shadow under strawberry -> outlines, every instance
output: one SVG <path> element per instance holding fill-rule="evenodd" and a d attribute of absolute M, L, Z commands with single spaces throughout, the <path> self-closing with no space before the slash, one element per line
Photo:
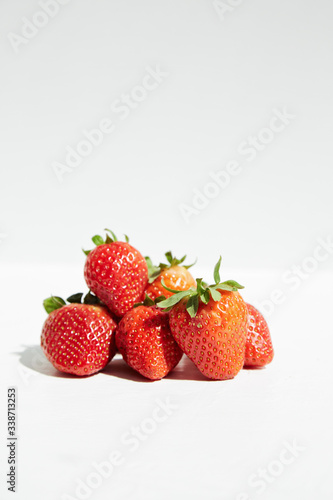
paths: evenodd
<path fill-rule="evenodd" d="M 155 381 L 145 377 L 138 372 L 133 369 L 120 357 L 115 357 L 102 371 L 101 373 L 123 379 L 130 380 L 135 382 L 146 383 L 151 383 Z"/>
<path fill-rule="evenodd" d="M 127 365 L 127 363 L 121 358 L 116 357 L 105 367 L 101 373 L 136 382 L 143 383 L 148 383 L 159 382 L 159 380 L 154 381 L 146 378 Z M 168 380 L 187 380 L 213 382 L 202 374 L 191 361 L 190 359 L 185 356 L 184 355 L 179 364 L 164 378 Z"/>
<path fill-rule="evenodd" d="M 62 372 L 53 367 L 51 363 L 46 359 L 40 346 L 38 345 L 23 345 L 21 351 L 11 353 L 19 357 L 19 363 L 25 367 L 46 376 L 79 380 L 86 377 L 80 377 Z M 147 379 L 131 368 L 126 364 L 122 358 L 117 356 L 99 373 L 119 378 L 141 383 L 153 383 L 154 381 Z M 189 380 L 196 381 L 213 382 L 213 380 L 207 378 L 199 371 L 189 358 L 184 355 L 180 362 L 165 378 L 168 380 Z M 265 369 L 265 367 L 244 367 L 245 370 L 255 371 Z M 30 377 L 26 374 L 27 381 Z M 23 371 L 22 376 L 26 377 Z"/>
<path fill-rule="evenodd" d="M 165 378 L 169 380 L 188 380 L 208 382 L 214 382 L 214 380 L 208 378 L 201 373 L 195 365 L 185 354 L 180 362 Z"/>
<path fill-rule="evenodd" d="M 40 346 L 41 345 L 22 345 L 22 351 L 11 353 L 14 355 L 19 356 L 19 363 L 24 366 L 24 367 L 39 373 L 43 375 L 55 377 L 60 378 L 65 378 L 78 379 L 77 376 L 61 372 L 54 367 L 46 358 Z M 27 382 L 29 379 L 29 375 L 22 372 L 22 377 L 27 379 Z"/>
<path fill-rule="evenodd" d="M 267 369 L 266 368 L 266 366 L 243 366 L 242 370 L 254 371 L 258 371 Z"/>

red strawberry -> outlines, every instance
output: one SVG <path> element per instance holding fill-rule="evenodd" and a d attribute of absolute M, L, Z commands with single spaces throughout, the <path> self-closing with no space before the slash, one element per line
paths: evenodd
<path fill-rule="evenodd" d="M 93 237 L 93 241 L 97 246 L 94 250 L 86 252 L 87 256 L 84 271 L 85 281 L 92 292 L 117 316 L 121 317 L 143 298 L 143 294 L 148 282 L 148 270 L 146 262 L 143 256 L 133 247 L 128 243 L 128 239 L 126 236 L 126 242 L 117 241 L 115 235 L 110 231 L 113 237 L 107 236 L 105 241 L 99 236 Z"/>
<path fill-rule="evenodd" d="M 146 289 L 146 293 L 153 301 L 158 297 L 163 296 L 167 298 L 174 294 L 173 292 L 166 290 L 163 286 L 162 281 L 169 288 L 179 291 L 183 291 L 188 289 L 191 287 L 196 287 L 196 282 L 188 269 L 194 265 L 180 265 L 185 261 L 186 255 L 180 259 L 173 257 L 171 252 L 166 252 L 165 255 L 168 261 L 168 264 L 160 263 L 158 267 L 153 266 L 150 259 L 146 257 L 149 273 L 149 284 Z"/>
<path fill-rule="evenodd" d="M 248 332 L 245 353 L 245 361 L 244 366 L 261 367 L 270 363 L 274 356 L 274 352 L 268 325 L 261 313 L 256 308 L 249 304 L 246 304 L 248 309 L 249 316 L 248 325 Z"/>
<path fill-rule="evenodd" d="M 204 286 L 201 279 L 197 279 L 197 289 L 193 288 L 183 292 L 179 292 L 167 299 L 158 303 L 157 307 L 172 308 L 169 314 L 171 332 L 181 348 L 205 376 L 212 379 L 231 379 L 241 370 L 244 362 L 248 312 L 244 301 L 237 290 L 243 287 L 236 282 L 231 280 L 220 284 L 219 270 L 221 257 L 215 267 L 214 274 L 215 284 L 210 286 Z"/>
<path fill-rule="evenodd" d="M 183 354 L 174 339 L 170 331 L 168 313 L 160 310 L 153 306 L 140 305 L 127 312 L 120 322 L 116 331 L 116 344 L 126 363 L 145 377 L 154 380 L 160 379 L 166 376 L 179 362 Z"/>
<path fill-rule="evenodd" d="M 52 297 L 44 301 L 44 306 L 49 315 L 44 324 L 41 336 L 41 346 L 46 356 L 56 369 L 64 372 L 80 376 L 92 375 L 105 367 L 115 354 L 115 330 L 117 325 L 110 313 L 106 308 L 99 305 L 72 303 L 66 305 L 65 301 L 58 297 Z M 82 294 L 77 294 L 66 300 L 73 302 L 81 299 Z M 91 295 L 87 294 L 86 303 L 91 299 Z"/>

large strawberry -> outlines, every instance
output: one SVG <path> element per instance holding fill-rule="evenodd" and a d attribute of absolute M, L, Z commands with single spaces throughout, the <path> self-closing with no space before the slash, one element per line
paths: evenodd
<path fill-rule="evenodd" d="M 117 347 L 127 364 L 145 377 L 154 380 L 160 379 L 166 376 L 179 362 L 183 353 L 174 339 L 171 333 L 169 325 L 169 314 L 159 309 L 157 309 L 152 301 L 148 302 L 146 297 L 145 304 L 151 304 L 150 306 L 146 305 L 140 305 L 127 312 L 120 322 L 116 331 L 116 343 Z"/>
<path fill-rule="evenodd" d="M 106 308 L 98 304 L 96 298 L 89 293 L 85 298 L 85 303 L 81 303 L 82 294 L 76 294 L 68 298 L 69 305 L 60 297 L 52 297 L 44 301 L 44 306 L 49 315 L 44 324 L 41 336 L 41 346 L 47 358 L 60 371 L 80 376 L 92 375 L 105 367 L 115 354 L 115 330 L 117 325 L 111 314 Z"/>
<path fill-rule="evenodd" d="M 173 256 L 171 252 L 166 252 L 165 254 L 168 264 L 160 263 L 158 267 L 153 266 L 149 257 L 146 257 L 149 273 L 149 283 L 146 289 L 146 294 L 154 301 L 157 297 L 164 296 L 166 299 L 174 293 L 162 286 L 162 280 L 169 289 L 180 291 L 188 290 L 191 287 L 196 287 L 196 282 L 188 269 L 195 264 L 187 265 L 182 265 L 187 256 L 183 256 L 180 260 Z"/>
<path fill-rule="evenodd" d="M 86 251 L 87 257 L 84 270 L 84 276 L 87 284 L 91 291 L 115 314 L 119 317 L 121 317 L 132 308 L 134 304 L 142 300 L 148 281 L 148 270 L 146 262 L 144 258 L 139 251 L 129 244 L 127 236 L 125 242 L 118 241 L 115 235 L 111 231 L 107 230 L 112 236 L 107 235 L 105 240 L 100 236 L 94 236 L 92 239 L 97 246 L 91 251 Z"/>
<path fill-rule="evenodd" d="M 274 352 L 268 325 L 261 313 L 256 308 L 249 304 L 246 304 L 248 309 L 249 316 L 248 327 L 248 333 L 245 352 L 245 361 L 244 366 L 251 367 L 261 367 L 270 363 L 274 356 Z"/>
<path fill-rule="evenodd" d="M 201 279 L 197 279 L 197 290 L 193 287 L 187 291 L 177 292 L 167 299 L 158 303 L 158 307 L 170 309 L 169 318 L 171 332 L 181 348 L 204 375 L 212 379 L 231 379 L 240 371 L 244 364 L 245 348 L 248 314 L 246 305 L 238 291 L 242 286 L 231 280 L 221 283 L 219 271 L 221 261 L 221 257 L 215 267 L 214 276 L 215 284 L 206 287 Z"/>

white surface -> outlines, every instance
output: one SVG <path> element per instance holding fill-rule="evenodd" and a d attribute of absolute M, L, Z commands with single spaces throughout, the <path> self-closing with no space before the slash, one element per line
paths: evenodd
<path fill-rule="evenodd" d="M 45 267 L 28 269 L 11 267 L 1 269 L 2 290 L 0 300 L 4 304 L 6 294 L 12 294 L 17 299 L 6 303 L 0 317 L 2 337 L 1 362 L 2 381 L 1 412 L 5 411 L 5 395 L 8 384 L 18 387 L 18 490 L 15 497 L 19 500 L 54 500 L 76 498 L 75 491 L 79 479 L 84 480 L 95 470 L 92 464 L 106 461 L 112 452 L 120 451 L 124 462 L 87 497 L 96 500 L 113 499 L 160 500 L 185 498 L 227 500 L 266 499 L 332 500 L 333 491 L 330 477 L 332 441 L 332 323 L 331 319 L 332 275 L 316 273 L 268 318 L 276 354 L 273 364 L 262 370 L 244 370 L 232 381 L 214 382 L 204 379 L 189 360 L 184 360 L 165 380 L 154 382 L 146 381 L 132 370 L 118 357 L 101 373 L 85 379 L 62 376 L 43 357 L 38 347 L 41 328 L 45 315 L 41 306 L 42 299 L 51 292 L 63 295 L 82 289 L 83 281 L 80 268 Z M 238 278 L 246 285 L 243 295 L 246 300 L 256 303 L 263 299 L 262 290 L 273 288 L 280 277 L 274 272 L 225 271 L 223 276 Z M 121 437 L 137 426 L 150 430 L 148 419 L 154 415 L 163 418 L 164 413 L 155 409 L 168 399 L 175 407 L 166 420 L 157 424 L 155 429 L 133 452 L 127 436 L 127 445 Z M 249 484 L 252 475 L 268 467 L 280 474 L 270 483 L 264 482 L 265 490 L 260 495 L 258 483 L 256 487 Z M 292 460 L 291 452 L 283 453 L 287 442 L 291 447 L 294 441 L 302 449 L 290 464 L 279 466 L 276 462 L 282 458 Z M 5 459 L 5 422 L 2 418 L 1 435 L 1 458 Z M 0 498 L 13 498 L 12 494 L 6 493 L 2 479 Z"/>

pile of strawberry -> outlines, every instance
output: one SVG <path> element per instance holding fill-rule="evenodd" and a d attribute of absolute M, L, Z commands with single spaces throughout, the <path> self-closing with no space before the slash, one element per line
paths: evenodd
<path fill-rule="evenodd" d="M 220 282 L 220 258 L 214 269 L 214 284 L 208 286 L 202 279 L 194 279 L 184 262 L 185 258 L 178 260 L 169 252 L 165 253 L 168 263 L 155 267 L 149 257 L 144 258 L 127 240 L 119 242 L 113 232 L 108 229 L 105 241 L 100 235 L 92 238 L 96 248 L 85 252 L 87 256 L 84 271 L 85 280 L 90 291 L 83 297 L 82 292 L 72 295 L 65 301 L 59 297 L 53 296 L 44 301 L 44 307 L 49 315 L 44 324 L 41 336 L 41 346 L 47 358 L 60 371 L 80 376 L 91 375 L 103 369 L 110 361 L 118 350 L 127 364 L 145 377 L 155 381 L 164 377 L 180 362 L 184 352 L 207 378 L 220 380 L 231 379 L 245 366 L 261 367 L 271 362 L 274 354 L 268 326 L 262 315 L 252 306 L 245 303 L 239 292 L 243 287 L 233 280 Z"/>

